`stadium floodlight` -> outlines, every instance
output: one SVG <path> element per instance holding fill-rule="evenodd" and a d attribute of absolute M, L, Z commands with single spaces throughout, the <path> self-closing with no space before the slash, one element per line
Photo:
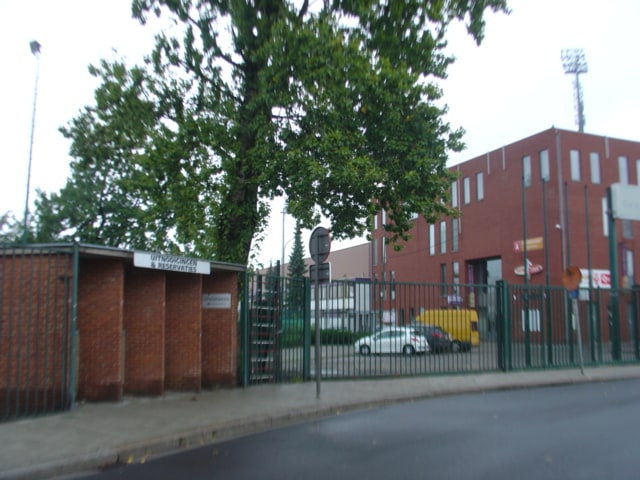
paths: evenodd
<path fill-rule="evenodd" d="M 563 67 L 565 74 L 571 74 L 575 75 L 574 88 L 575 99 L 577 114 L 577 123 L 580 132 L 584 132 L 584 122 L 585 124 L 583 97 L 580 82 L 579 75 L 583 73 L 587 73 L 588 69 L 585 54 L 582 49 L 563 49 L 561 52 L 561 58 Z"/>

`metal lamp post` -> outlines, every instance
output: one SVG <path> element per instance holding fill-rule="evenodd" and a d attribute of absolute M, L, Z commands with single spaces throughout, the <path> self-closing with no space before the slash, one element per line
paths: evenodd
<path fill-rule="evenodd" d="M 30 184 L 32 161 L 34 135 L 36 112 L 37 97 L 39 74 L 40 52 L 41 44 L 35 40 L 31 40 L 30 45 L 31 52 L 36 58 L 36 71 L 34 91 L 32 113 L 32 117 L 30 135 L 30 141 L 28 165 L 25 204 L 23 226 L 23 243 L 26 243 L 27 239 L 28 225 Z"/>

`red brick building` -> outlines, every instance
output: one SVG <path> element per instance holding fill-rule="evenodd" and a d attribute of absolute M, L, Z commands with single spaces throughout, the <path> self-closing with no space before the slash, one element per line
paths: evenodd
<path fill-rule="evenodd" d="M 118 400 L 125 394 L 159 395 L 168 390 L 198 390 L 215 386 L 237 386 L 238 340 L 238 284 L 245 266 L 166 255 L 146 254 L 117 249 L 85 245 L 5 247 L 0 253 L 0 392 L 7 401 L 1 403 L 6 417 L 67 407 L 75 400 Z"/>
<path fill-rule="evenodd" d="M 460 218 L 442 218 L 440 222 L 430 225 L 421 217 L 416 217 L 411 239 L 398 252 L 384 243 L 382 227 L 386 220 L 384 213 L 375 218 L 372 251 L 372 270 L 376 279 L 401 282 L 433 282 L 447 284 L 492 284 L 502 279 L 510 283 L 524 283 L 524 251 L 526 247 L 531 273 L 529 284 L 562 285 L 562 273 L 567 265 L 577 265 L 586 273 L 590 267 L 595 286 L 607 287 L 610 266 L 606 198 L 606 188 L 615 183 L 640 185 L 640 143 L 552 128 L 467 161 L 451 168 L 458 176 L 451 189 L 452 205 L 460 210 Z M 639 282 L 634 274 L 640 266 L 640 222 L 616 220 L 619 283 L 622 288 Z M 463 306 L 474 308 L 475 298 L 461 298 Z M 440 307 L 447 306 L 450 292 L 443 291 Z"/>

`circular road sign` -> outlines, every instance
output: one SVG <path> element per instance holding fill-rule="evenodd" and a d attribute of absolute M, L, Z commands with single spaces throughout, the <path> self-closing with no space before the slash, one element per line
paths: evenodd
<path fill-rule="evenodd" d="M 562 278 L 563 285 L 566 289 L 570 291 L 574 291 L 578 289 L 582 278 L 582 274 L 580 270 L 577 266 L 568 266 L 563 273 Z"/>
<path fill-rule="evenodd" d="M 323 227 L 316 227 L 312 233 L 309 242 L 309 249 L 311 257 L 316 264 L 323 263 L 327 258 L 330 252 L 331 239 L 329 231 Z"/>

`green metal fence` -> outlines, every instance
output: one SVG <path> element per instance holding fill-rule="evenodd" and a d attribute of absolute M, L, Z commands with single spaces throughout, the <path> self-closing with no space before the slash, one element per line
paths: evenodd
<path fill-rule="evenodd" d="M 53 412 L 69 408 L 73 400 L 74 379 L 72 366 L 73 350 L 72 320 L 75 308 L 77 269 L 77 247 L 68 246 L 0 246 L 0 421 Z"/>
<path fill-rule="evenodd" d="M 572 301 L 564 288 L 529 285 L 512 285 L 502 282 L 492 285 L 387 283 L 364 280 L 340 280 L 316 287 L 306 280 L 297 284 L 287 278 L 247 275 L 247 307 L 243 315 L 243 381 L 245 385 L 266 381 L 281 382 L 312 379 L 316 374 L 316 355 L 320 355 L 321 377 L 326 378 L 360 378 L 503 371 L 518 369 L 564 368 L 605 364 L 638 362 L 640 358 L 638 343 L 638 289 L 613 291 L 604 289 L 581 290 L 577 302 L 577 316 L 572 312 Z M 395 345 L 391 354 L 362 354 L 356 344 L 357 340 L 395 326 L 407 327 L 447 315 L 459 322 L 465 321 L 456 312 L 470 309 L 477 318 L 465 331 L 472 331 L 480 340 L 469 349 L 445 348 L 425 354 L 403 354 L 403 344 Z M 610 315 L 612 300 L 619 303 L 620 317 L 616 320 Z M 316 317 L 319 321 L 321 342 L 317 350 L 314 342 Z M 443 326 L 452 334 L 462 328 L 450 322 Z"/>

